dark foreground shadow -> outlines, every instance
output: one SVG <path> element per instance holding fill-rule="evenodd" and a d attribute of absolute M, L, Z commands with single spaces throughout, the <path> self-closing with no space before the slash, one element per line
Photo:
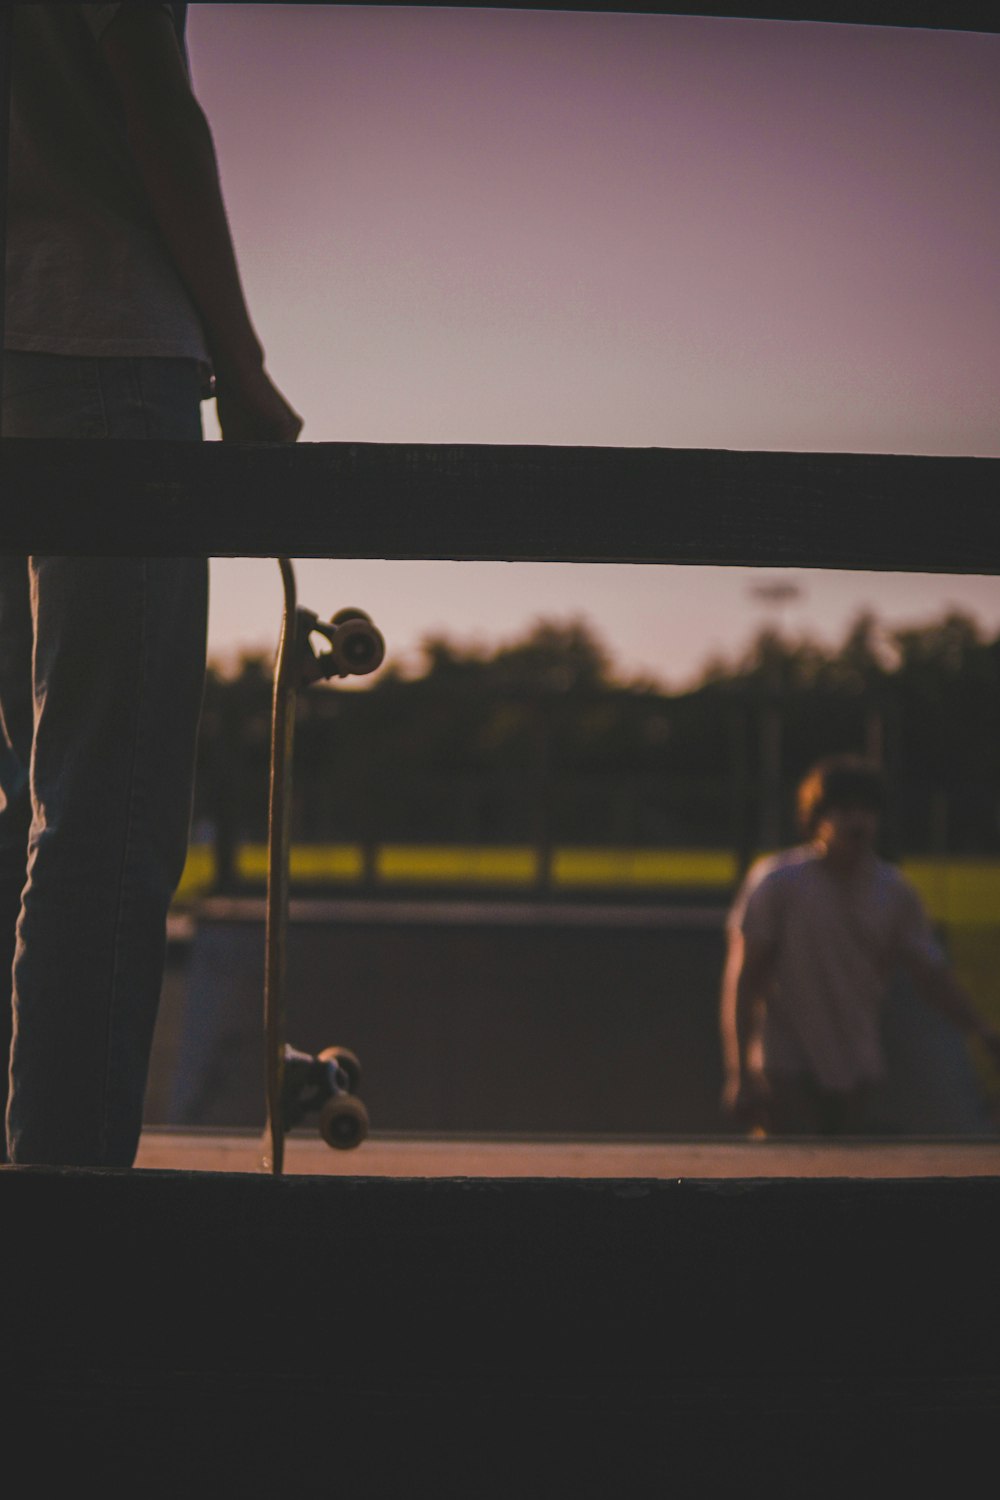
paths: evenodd
<path fill-rule="evenodd" d="M 258 1495 L 304 1489 L 323 1474 L 322 1492 L 401 1496 L 426 1487 L 445 1495 L 720 1494 L 764 1476 L 769 1493 L 880 1495 L 920 1481 L 945 1493 L 971 1493 L 1000 1402 L 1000 1304 L 994 1293 L 1000 1180 L 553 1181 L 317 1179 L 174 1173 L 97 1174 L 9 1168 L 0 1172 L 1 1268 L 5 1287 L 0 1358 L 7 1475 L 31 1473 L 34 1493 L 55 1493 L 53 1478 L 84 1473 L 102 1495 Z"/>

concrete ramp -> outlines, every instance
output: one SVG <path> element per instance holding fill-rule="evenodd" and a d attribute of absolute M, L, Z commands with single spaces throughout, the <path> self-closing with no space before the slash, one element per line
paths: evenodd
<path fill-rule="evenodd" d="M 376 1128 L 387 1131 L 691 1135 L 722 1135 L 730 1128 L 718 1107 L 722 1080 L 717 1014 L 719 977 L 724 957 L 723 909 L 556 903 L 296 900 L 289 935 L 289 1039 L 311 1052 L 338 1041 L 360 1054 L 366 1071 L 362 1092 Z M 165 1120 L 174 1127 L 263 1128 L 264 1105 L 261 991 L 264 957 L 263 909 L 259 901 L 207 901 L 197 924 L 187 967 L 186 999 Z M 888 1084 L 873 1102 L 870 1134 L 996 1136 L 963 1036 L 899 983 L 885 1008 Z"/>
<path fill-rule="evenodd" d="M 0 1344 L 7 1476 L 25 1464 L 39 1495 L 70 1476 L 101 1495 L 232 1496 L 304 1493 L 376 1495 L 715 1495 L 740 1482 L 775 1493 L 891 1493 L 916 1480 L 943 1493 L 971 1493 L 1000 1404 L 1000 1302 L 995 1293 L 1000 1180 L 397 1180 L 142 1172 L 123 1175 L 8 1167 L 0 1173 L 0 1263 L 5 1291 Z"/>
<path fill-rule="evenodd" d="M 293 1044 L 310 1052 L 338 1042 L 360 1054 L 365 1072 L 362 1094 L 378 1129 L 428 1131 L 717 1132 L 725 1127 L 718 1106 L 721 1083 L 716 994 L 723 954 L 721 910 L 600 907 L 551 903 L 295 901 L 288 941 L 288 1035 Z M 263 1126 L 262 982 L 265 934 L 260 902 L 208 902 L 192 943 L 186 1003 L 168 1124 L 219 1128 Z"/>

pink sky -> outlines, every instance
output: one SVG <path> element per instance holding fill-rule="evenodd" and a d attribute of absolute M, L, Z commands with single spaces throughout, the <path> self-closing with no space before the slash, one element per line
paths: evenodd
<path fill-rule="evenodd" d="M 195 87 L 212 123 L 245 284 L 273 375 L 305 418 L 304 440 L 590 444 L 1000 455 L 996 402 L 1000 383 L 1000 37 L 959 33 L 631 15 L 301 6 L 192 5 L 188 36 Z M 408 660 L 425 632 L 442 628 L 461 638 L 508 639 L 539 614 L 588 614 L 626 669 L 683 680 L 710 650 L 735 646 L 764 613 L 749 597 L 747 570 L 326 561 L 300 564 L 303 593 L 320 613 L 356 601 L 376 613 L 394 652 Z M 835 635 L 863 603 L 908 621 L 961 601 L 1000 630 L 1000 584 L 993 580 L 822 573 L 798 575 L 806 594 L 787 622 Z M 272 641 L 280 591 L 273 562 L 217 563 L 210 642 L 216 654 Z"/>

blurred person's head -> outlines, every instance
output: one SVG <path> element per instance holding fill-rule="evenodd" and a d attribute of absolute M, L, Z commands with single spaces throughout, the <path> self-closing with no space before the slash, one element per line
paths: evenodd
<path fill-rule="evenodd" d="M 823 848 L 825 854 L 837 864 L 851 866 L 875 848 L 885 797 L 885 785 L 882 771 L 875 763 L 860 756 L 843 754 L 824 758 L 810 770 L 799 785 L 797 799 L 799 825 L 803 835 Z"/>

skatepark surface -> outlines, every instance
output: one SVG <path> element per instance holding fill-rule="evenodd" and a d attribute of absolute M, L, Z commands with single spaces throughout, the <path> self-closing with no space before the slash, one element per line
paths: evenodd
<path fill-rule="evenodd" d="M 375 1134 L 354 1151 L 334 1151 L 313 1133 L 292 1133 L 286 1144 L 287 1174 L 355 1177 L 590 1178 L 696 1179 L 989 1177 L 1000 1175 L 1000 1140 L 934 1139 L 824 1141 L 812 1138 L 793 1141 L 659 1139 L 481 1138 Z M 139 1169 L 229 1172 L 260 1171 L 262 1140 L 260 1132 L 147 1128 L 143 1135 L 136 1164 Z"/>

